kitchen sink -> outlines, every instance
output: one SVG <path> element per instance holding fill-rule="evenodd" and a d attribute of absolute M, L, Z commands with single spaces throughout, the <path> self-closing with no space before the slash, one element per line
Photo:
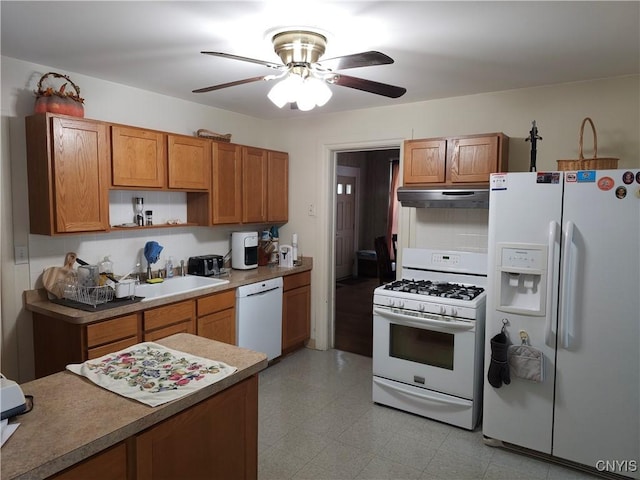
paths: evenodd
<path fill-rule="evenodd" d="M 136 296 L 144 297 L 141 301 L 147 301 L 202 289 L 229 283 L 229 280 L 225 279 L 189 275 L 182 277 L 175 277 L 166 279 L 161 283 L 150 284 L 148 283 L 137 285 L 135 291 Z"/>

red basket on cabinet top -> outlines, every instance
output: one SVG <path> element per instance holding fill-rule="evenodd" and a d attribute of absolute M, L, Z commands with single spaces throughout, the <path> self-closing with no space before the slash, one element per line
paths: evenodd
<path fill-rule="evenodd" d="M 38 83 L 38 90 L 34 92 L 36 96 L 34 111 L 36 113 L 50 112 L 78 117 L 84 117 L 84 99 L 80 97 L 80 88 L 66 75 L 53 72 L 48 72 L 41 77 Z M 44 82 L 50 78 L 61 79 L 65 81 L 61 86 L 56 89 L 52 86 L 44 86 Z M 74 90 L 66 90 L 69 83 Z"/>

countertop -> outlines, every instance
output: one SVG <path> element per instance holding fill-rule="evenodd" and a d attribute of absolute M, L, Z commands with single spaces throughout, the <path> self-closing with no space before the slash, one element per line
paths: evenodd
<path fill-rule="evenodd" d="M 85 459 L 220 392 L 266 368 L 268 359 L 265 354 L 192 335 L 181 333 L 155 341 L 167 347 L 202 357 L 224 362 L 238 369 L 234 374 L 182 398 L 153 408 L 139 402 L 118 395 L 95 385 L 85 378 L 67 371 L 57 373 L 21 385 L 25 395 L 34 395 L 34 407 L 32 411 L 13 420 L 21 424 L 1 449 L 2 462 L 0 478 L 7 480 L 45 478 Z"/>
<path fill-rule="evenodd" d="M 287 267 L 264 266 L 248 270 L 231 270 L 229 277 L 229 283 L 158 299 L 135 303 L 93 312 L 84 311 L 51 302 L 45 289 L 29 290 L 24 292 L 24 303 L 27 310 L 75 324 L 85 324 L 120 316 L 188 299 L 195 298 L 236 288 L 240 286 L 278 277 L 282 277 L 311 270 L 313 262 L 311 257 L 303 257 L 301 266 Z"/>

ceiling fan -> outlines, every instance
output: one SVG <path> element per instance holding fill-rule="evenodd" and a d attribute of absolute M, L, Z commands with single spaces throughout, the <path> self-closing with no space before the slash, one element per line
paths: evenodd
<path fill-rule="evenodd" d="M 337 73 L 336 70 L 388 64 L 394 63 L 392 58 L 375 50 L 318 61 L 326 49 L 327 38 L 322 34 L 308 30 L 287 30 L 275 34 L 272 38 L 273 48 L 283 63 L 281 64 L 219 52 L 203 51 L 204 54 L 259 64 L 278 71 L 276 74 L 254 77 L 193 90 L 193 93 L 203 93 L 243 84 L 261 81 L 282 80 L 274 85 L 268 95 L 269 99 L 281 109 L 287 102 L 302 110 L 310 110 L 317 106 L 325 105 L 332 93 L 327 84 L 343 86 L 391 98 L 398 98 L 406 92 L 405 88 Z"/>

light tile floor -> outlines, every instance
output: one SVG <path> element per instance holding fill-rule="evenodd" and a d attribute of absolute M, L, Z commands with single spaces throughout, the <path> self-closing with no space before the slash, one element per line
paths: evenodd
<path fill-rule="evenodd" d="M 584 473 L 483 444 L 481 430 L 469 431 L 375 404 L 371 401 L 372 358 L 335 350 L 319 351 L 303 348 L 260 373 L 259 402 L 259 480 L 312 479 L 432 479 L 462 480 L 467 479 L 572 479 L 595 478 Z"/>

